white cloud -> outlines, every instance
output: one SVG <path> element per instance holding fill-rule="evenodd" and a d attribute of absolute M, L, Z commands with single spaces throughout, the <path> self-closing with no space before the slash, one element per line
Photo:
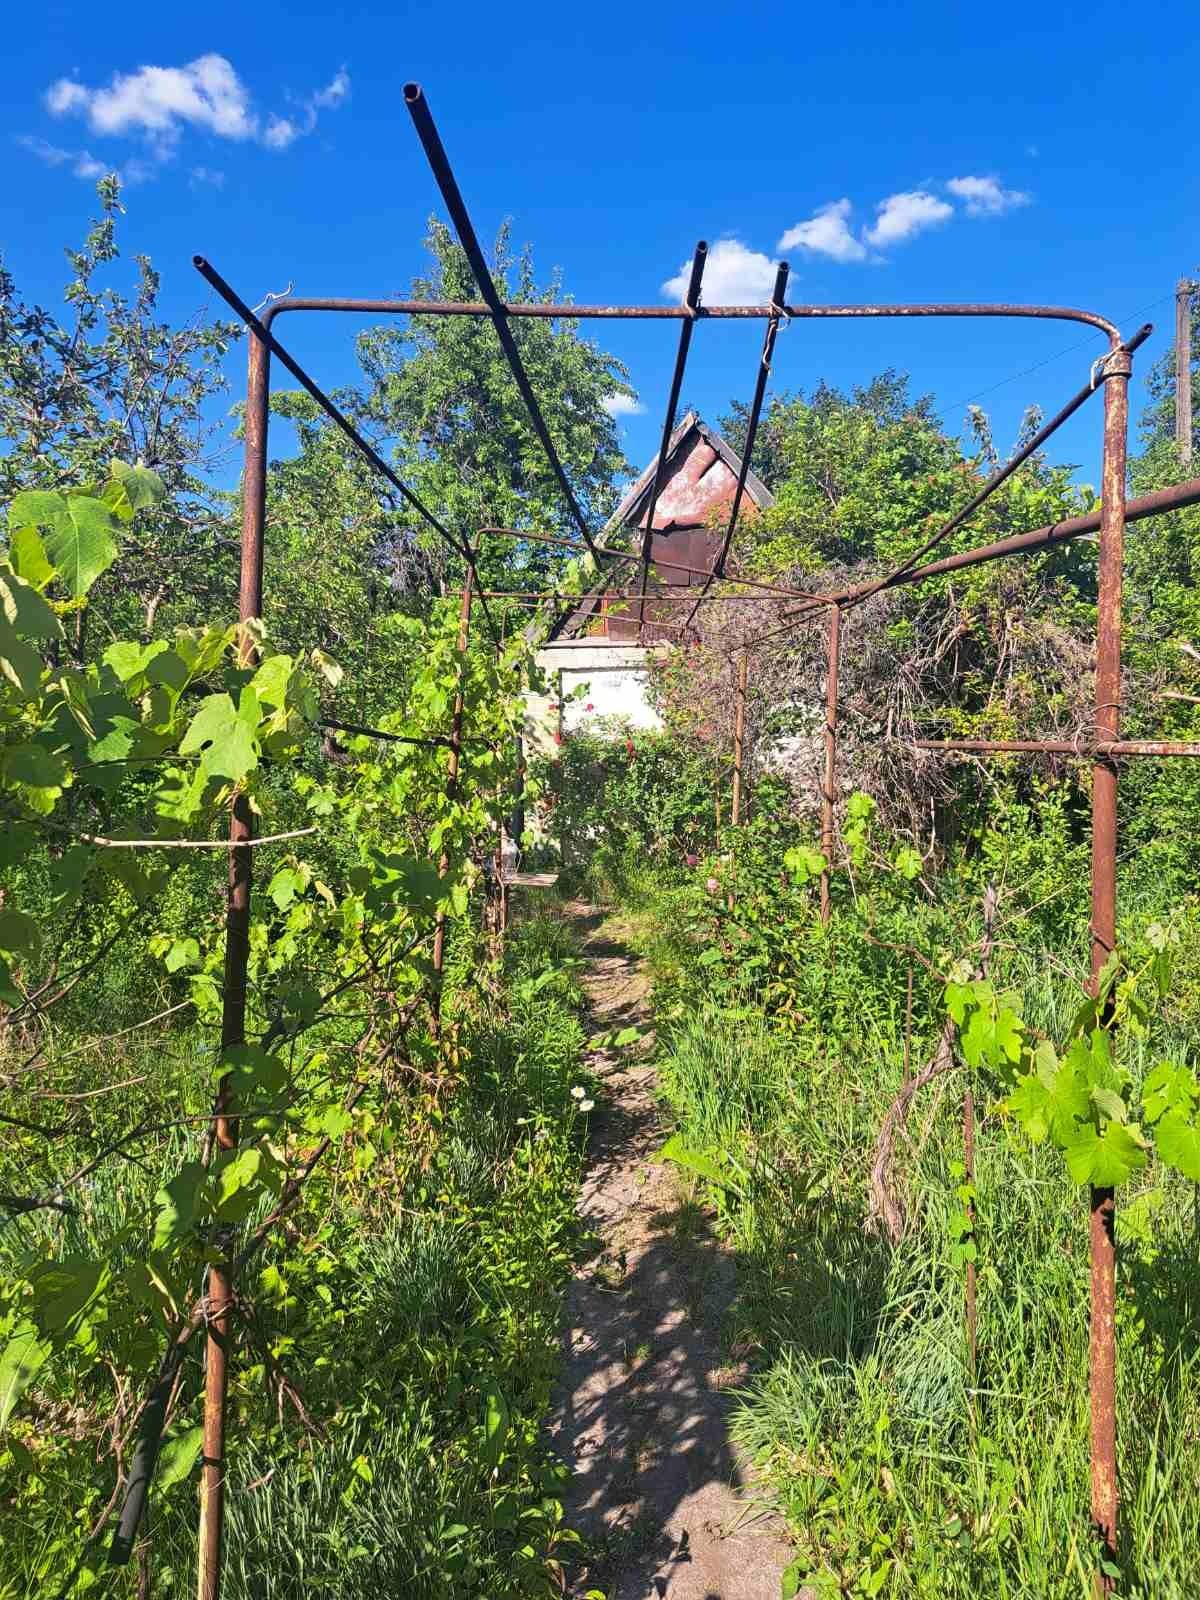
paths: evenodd
<path fill-rule="evenodd" d="M 613 392 L 606 396 L 601 402 L 602 409 L 615 419 L 618 418 L 643 414 L 647 408 L 633 396 L 617 392 Z"/>
<path fill-rule="evenodd" d="M 997 216 L 1017 207 L 1030 203 L 1031 197 L 1027 192 L 1004 189 L 995 177 L 965 176 L 947 180 L 946 189 L 965 203 L 967 214 L 974 217 Z"/>
<path fill-rule="evenodd" d="M 779 240 L 777 248 L 782 251 L 800 248 L 842 262 L 864 260 L 868 252 L 862 242 L 851 232 L 847 222 L 852 210 L 851 200 L 844 198 L 820 207 L 809 220 L 797 224 L 787 230 Z"/>
<path fill-rule="evenodd" d="M 91 88 L 72 79 L 59 79 L 48 90 L 44 101 L 53 116 L 81 116 L 96 134 L 141 136 L 148 140 L 157 162 L 171 157 L 184 129 L 189 127 L 232 141 L 259 141 L 269 149 L 282 150 L 315 129 L 320 112 L 337 109 L 348 97 L 351 82 L 345 68 L 340 69 L 326 86 L 297 103 L 291 116 L 270 115 L 264 123 L 248 90 L 227 58 L 210 52 L 181 67 L 143 66 L 128 74 L 115 73 L 108 87 Z"/>
<path fill-rule="evenodd" d="M 774 287 L 777 266 L 764 254 L 750 250 L 735 238 L 723 238 L 708 251 L 703 279 L 703 301 L 708 304 L 768 304 Z M 662 285 L 662 292 L 673 300 L 682 301 L 690 279 L 691 262 L 684 262 L 677 274 Z"/>
<path fill-rule="evenodd" d="M 863 234 L 867 244 L 879 247 L 899 243 L 930 227 L 946 221 L 953 213 L 953 206 L 923 189 L 893 194 L 878 204 L 876 222 Z"/>
<path fill-rule="evenodd" d="M 269 148 L 279 150 L 287 148 L 301 133 L 301 128 L 291 118 L 282 118 L 272 115 L 263 134 L 263 141 Z"/>
<path fill-rule="evenodd" d="M 247 91 L 228 59 L 211 52 L 182 67 L 144 66 L 129 74 L 116 73 L 108 87 L 92 89 L 72 80 L 59 79 L 45 96 L 48 108 L 54 115 L 83 115 L 95 133 L 112 135 L 142 132 L 170 142 L 176 139 L 183 125 L 189 124 L 227 139 L 242 140 L 254 137 L 259 126 Z"/>
<path fill-rule="evenodd" d="M 350 78 L 345 68 L 341 68 L 325 89 L 318 91 L 312 98 L 312 105 L 318 109 L 335 109 L 347 98 L 350 88 Z"/>
<path fill-rule="evenodd" d="M 208 186 L 218 189 L 223 189 L 225 182 L 225 172 L 203 166 L 198 166 L 191 169 L 189 175 L 192 187 Z"/>
<path fill-rule="evenodd" d="M 17 141 L 21 146 L 46 164 L 57 167 L 69 164 L 75 177 L 94 180 L 114 168 L 93 156 L 87 149 L 76 151 L 64 149 L 36 136 L 20 136 Z"/>

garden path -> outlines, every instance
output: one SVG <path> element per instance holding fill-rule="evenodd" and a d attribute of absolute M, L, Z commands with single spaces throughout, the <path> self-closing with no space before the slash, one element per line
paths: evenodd
<path fill-rule="evenodd" d="M 579 1212 L 597 1247 L 572 1280 L 567 1299 L 564 1334 L 564 1373 L 551 1424 L 554 1447 L 574 1471 L 565 1496 L 568 1523 L 584 1533 L 597 1556 L 571 1592 L 577 1597 L 601 1591 L 611 1600 L 779 1600 L 781 1575 L 790 1557 L 778 1520 L 758 1502 L 728 1438 L 729 1388 L 744 1379 L 746 1370 L 723 1349 L 718 1330 L 735 1293 L 736 1266 L 714 1236 L 706 1212 L 685 1197 L 674 1169 L 653 1159 L 666 1137 L 655 1092 L 651 1037 L 641 1047 L 594 1050 L 588 1062 L 605 1097 L 592 1121 L 589 1165 Z M 565 911 L 580 933 L 585 963 L 582 979 L 593 1034 L 651 1025 L 648 978 L 625 943 L 620 919 L 575 901 Z"/>

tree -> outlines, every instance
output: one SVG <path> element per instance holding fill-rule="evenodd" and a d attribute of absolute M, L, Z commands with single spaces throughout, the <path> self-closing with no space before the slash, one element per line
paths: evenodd
<path fill-rule="evenodd" d="M 93 221 L 81 248 L 66 251 L 72 275 L 64 291 L 65 317 L 22 299 L 11 274 L 0 265 L 0 437 L 0 500 L 26 488 L 59 489 L 103 482 L 113 459 L 154 469 L 167 493 L 146 517 L 135 546 L 124 552 L 119 581 L 110 575 L 95 596 L 95 610 L 117 630 L 149 633 L 161 606 L 177 620 L 193 620 L 197 611 L 225 609 L 236 579 L 236 561 L 227 526 L 228 513 L 203 478 L 218 427 L 206 421 L 205 405 L 225 387 L 220 365 L 237 331 L 233 324 L 195 320 L 177 329 L 158 320 L 159 275 L 145 255 L 136 256 L 136 289 L 131 299 L 101 279 L 119 256 L 115 219 L 123 213 L 117 177 L 108 175 L 96 185 L 102 214 Z"/>
<path fill-rule="evenodd" d="M 489 320 L 477 317 L 415 317 L 402 326 L 373 328 L 358 339 L 359 356 L 371 387 L 361 411 L 377 432 L 393 439 L 397 470 L 453 532 L 473 539 L 481 526 L 521 527 L 578 537 Z M 575 495 L 594 529 L 616 505 L 615 479 L 629 470 L 603 400 L 615 392 L 630 392 L 624 366 L 579 334 L 576 322 L 526 318 L 510 323 L 518 348 Z M 481 574 L 489 587 L 539 588 L 563 563 L 551 548 L 487 539 L 482 546 Z M 469 301 L 479 296 L 465 256 L 444 225 L 433 220 L 426 242 L 434 261 L 430 275 L 413 281 L 412 296 Z M 531 251 L 513 252 L 507 226 L 497 236 L 492 271 L 503 300 L 545 304 L 563 299 L 557 273 L 543 289 L 538 287 Z M 447 578 L 461 576 L 462 563 L 447 556 L 436 535 L 408 513 L 409 536 L 428 550 L 436 572 Z"/>
<path fill-rule="evenodd" d="M 1000 462 L 983 412 L 969 414 L 975 449 L 970 455 L 939 424 L 930 396 L 911 400 L 906 376 L 889 370 L 845 394 L 822 382 L 811 395 L 783 395 L 772 403 L 761 426 L 754 457 L 777 501 L 774 507 L 739 534 L 738 548 L 762 569 L 815 571 L 824 565 L 873 562 L 881 571 L 898 563 L 970 498 Z M 1047 523 L 1091 501 L 1071 484 L 1072 468 L 1051 466 L 1040 452 L 1021 468 L 944 547 L 942 554 Z M 737 408 L 721 423 L 736 448 L 744 445 L 747 415 Z M 1023 424 L 1017 447 L 1040 425 L 1040 415 L 1031 409 Z"/>

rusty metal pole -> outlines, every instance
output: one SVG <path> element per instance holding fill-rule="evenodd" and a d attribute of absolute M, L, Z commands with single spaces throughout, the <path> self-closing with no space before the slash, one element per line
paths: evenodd
<path fill-rule="evenodd" d="M 457 796 L 462 742 L 464 707 L 463 669 L 460 665 L 459 675 L 452 712 L 450 747 L 445 794 L 448 803 L 452 804 Z M 446 924 L 445 910 L 439 910 L 436 919 L 431 962 L 435 973 L 435 988 L 431 1005 L 431 1028 L 435 1039 L 440 1035 L 441 1010 Z M 461 595 L 457 647 L 460 655 L 465 654 L 468 645 L 472 600 L 472 580 L 469 571 Z M 449 868 L 449 852 L 443 849 L 438 862 L 439 877 L 444 877 Z"/>
<path fill-rule="evenodd" d="M 732 826 L 737 827 L 741 823 L 742 807 L 745 723 L 749 669 L 749 653 L 744 651 L 740 654 L 735 692 L 735 709 L 733 733 L 733 775 L 730 819 Z"/>
<path fill-rule="evenodd" d="M 1175 374 L 1175 429 L 1177 450 L 1182 464 L 1190 465 L 1192 458 L 1192 440 L 1193 430 L 1191 364 L 1191 299 L 1194 287 L 1189 279 L 1179 279 L 1176 290 Z"/>
<path fill-rule="evenodd" d="M 836 784 L 837 728 L 840 656 L 841 606 L 834 604 L 830 609 L 827 651 L 826 708 L 824 739 L 824 766 L 821 813 L 821 850 L 826 862 L 820 877 L 820 914 L 822 923 L 827 924 L 831 917 L 830 866 L 833 857 Z"/>
<path fill-rule="evenodd" d="M 730 817 L 731 826 L 736 829 L 741 823 L 742 806 L 745 722 L 749 666 L 749 652 L 744 650 L 740 654 L 735 689 L 735 706 L 733 732 L 733 770 Z M 727 909 L 732 911 L 735 903 L 734 893 L 731 889 L 727 897 Z M 719 803 L 718 799 L 718 828 L 719 824 Z"/>
<path fill-rule="evenodd" d="M 1097 645 L 1095 680 L 1095 736 L 1098 741 L 1119 739 L 1120 723 L 1122 585 L 1130 354 L 1119 348 L 1104 362 L 1104 442 L 1102 472 Z M 1091 1492 L 1092 1519 L 1105 1565 L 1113 1565 L 1117 1552 L 1118 1487 L 1116 1449 L 1116 1391 L 1114 1189 L 1102 1187 L 1090 1190 L 1091 1322 L 1090 1329 Z M 1116 883 L 1118 775 L 1115 761 L 1099 755 L 1092 765 L 1092 977 L 1094 985 L 1116 944 Z M 1097 1577 L 1098 1593 L 1111 1593 L 1113 1580 L 1103 1571 Z"/>
<path fill-rule="evenodd" d="M 198 1555 L 197 1600 L 220 1600 L 225 1480 L 225 1429 L 232 1325 L 233 1281 L 228 1258 L 224 1257 L 209 1268 Z M 239 620 L 244 624 L 261 617 L 271 351 L 253 331 L 249 336 L 243 488 L 243 519 L 239 589 Z M 244 1042 L 251 913 L 253 813 L 245 794 L 234 799 L 231 816 L 221 1041 L 223 1051 Z M 217 1153 L 234 1149 L 238 1138 L 237 1120 L 230 1114 L 231 1080 L 227 1074 L 220 1080 L 214 1109 L 213 1145 Z M 251 633 L 243 627 L 239 643 L 239 663 L 251 666 L 257 654 Z"/>
<path fill-rule="evenodd" d="M 975 1174 L 975 1108 L 972 1088 L 968 1086 L 964 1092 L 963 1109 L 964 1182 L 972 1194 L 964 1208 L 969 1226 L 964 1243 L 975 1244 L 974 1227 L 976 1210 L 974 1198 Z M 969 1378 L 973 1390 L 977 1380 L 977 1276 L 975 1260 L 968 1258 L 966 1264 L 965 1311 Z M 975 1415 L 975 1398 L 972 1393 L 970 1404 L 972 1423 Z"/>

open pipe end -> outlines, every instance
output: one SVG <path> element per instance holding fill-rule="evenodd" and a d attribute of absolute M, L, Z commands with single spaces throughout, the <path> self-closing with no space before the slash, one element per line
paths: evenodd
<path fill-rule="evenodd" d="M 408 81 L 403 88 L 403 98 L 408 106 L 413 106 L 423 101 L 424 97 L 422 86 L 417 81 Z"/>
<path fill-rule="evenodd" d="M 192 264 L 199 271 L 203 272 L 208 265 L 207 259 L 202 254 L 194 254 L 192 258 Z"/>

